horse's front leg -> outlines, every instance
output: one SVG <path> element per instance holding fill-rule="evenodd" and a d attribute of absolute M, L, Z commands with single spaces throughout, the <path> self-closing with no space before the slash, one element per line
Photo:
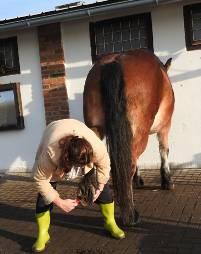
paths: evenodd
<path fill-rule="evenodd" d="M 157 133 L 159 144 L 159 149 L 161 160 L 161 166 L 160 170 L 161 176 L 161 188 L 165 190 L 170 190 L 174 189 L 174 185 L 171 179 L 171 174 L 169 165 L 168 160 L 169 149 L 168 142 L 168 135 L 170 127 L 170 124 L 164 128 Z"/>

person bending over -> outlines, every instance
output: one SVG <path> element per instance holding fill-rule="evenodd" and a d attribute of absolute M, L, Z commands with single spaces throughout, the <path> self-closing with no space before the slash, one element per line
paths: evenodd
<path fill-rule="evenodd" d="M 78 206 L 78 203 L 76 199 L 62 199 L 56 189 L 57 181 L 64 179 L 72 179 L 76 177 L 81 179 L 85 175 L 94 167 L 97 169 L 97 175 L 98 187 L 94 196 L 94 202 L 100 205 L 100 209 L 104 219 L 104 227 L 114 238 L 119 239 L 125 238 L 125 234 L 116 224 L 114 216 L 114 203 L 112 193 L 107 183 L 110 175 L 110 159 L 105 145 L 96 135 L 96 134 L 83 123 L 77 120 L 71 119 L 63 119 L 52 122 L 46 127 L 36 154 L 35 162 L 33 168 L 33 176 L 38 193 L 36 204 L 36 220 L 38 228 L 38 232 L 37 239 L 32 248 L 33 251 L 38 252 L 43 251 L 47 242 L 49 241 L 50 237 L 48 232 L 50 224 L 50 213 L 54 204 L 67 214 Z"/>

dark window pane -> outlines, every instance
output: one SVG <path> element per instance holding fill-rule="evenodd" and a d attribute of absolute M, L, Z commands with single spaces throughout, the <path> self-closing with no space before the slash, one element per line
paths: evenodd
<path fill-rule="evenodd" d="M 192 26 L 193 34 L 192 32 L 193 40 L 194 41 L 201 40 L 201 10 L 194 10 L 192 13 Z"/>
<path fill-rule="evenodd" d="M 133 49 L 141 48 L 140 47 L 140 45 L 139 40 L 131 40 L 131 45 Z"/>
<path fill-rule="evenodd" d="M 141 26 L 146 26 L 146 20 L 142 17 L 144 16 L 140 16 L 139 19 L 138 24 Z"/>
<path fill-rule="evenodd" d="M 184 7 L 183 9 L 184 13 L 184 22 L 185 34 L 186 46 L 187 50 L 201 49 L 201 4 L 199 3 L 197 4 L 193 4 L 185 6 Z"/>
<path fill-rule="evenodd" d="M 107 24 L 109 25 L 105 25 L 104 28 L 104 33 L 111 33 L 112 32 L 112 28 L 111 24 Z"/>
<path fill-rule="evenodd" d="M 14 74 L 19 73 L 20 70 L 19 65 L 18 51 L 17 44 L 17 38 L 15 37 L 11 37 L 13 38 L 4 39 L 0 39 L 0 76 L 5 75 Z"/>
<path fill-rule="evenodd" d="M 111 21 L 101 21 L 94 24 L 95 29 L 92 31 L 95 31 L 95 42 L 93 41 L 93 45 L 95 44 L 95 49 L 91 52 L 96 52 L 96 57 L 101 54 L 109 53 L 114 52 L 120 52 L 129 50 L 132 48 L 141 48 L 139 47 L 148 48 L 152 48 L 152 41 L 148 32 L 150 29 L 150 15 L 144 14 L 139 15 L 131 16 L 109 20 Z M 151 45 L 148 45 L 148 40 L 149 42 Z M 101 27 L 102 24 L 102 29 Z M 98 26 L 98 31 L 97 29 Z"/>
<path fill-rule="evenodd" d="M 141 32 L 137 29 L 131 29 L 130 33 L 131 31 L 131 39 L 138 38 L 139 38 L 139 32 Z"/>
<path fill-rule="evenodd" d="M 143 27 L 139 30 L 140 32 L 140 37 L 146 37 L 147 35 L 146 29 Z"/>
<path fill-rule="evenodd" d="M 138 26 L 138 18 L 134 17 L 130 20 L 130 27 L 134 27 Z"/>
<path fill-rule="evenodd" d="M 5 65 L 5 59 L 4 55 L 2 51 L 0 51 L 0 66 Z"/>
<path fill-rule="evenodd" d="M 199 40 L 201 40 L 201 30 L 195 30 L 197 31 L 193 31 L 193 39 L 194 41 Z"/>
<path fill-rule="evenodd" d="M 103 44 L 104 42 L 104 36 L 101 34 L 97 34 L 95 40 L 96 44 Z"/>
<path fill-rule="evenodd" d="M 12 59 L 13 61 L 12 54 L 12 47 L 9 47 L 9 44 L 6 48 L 5 46 L 5 65 L 10 68 L 15 67 L 13 66 L 13 62 Z"/>
<path fill-rule="evenodd" d="M 147 48 L 148 46 L 147 47 L 148 43 L 147 40 L 142 38 L 140 41 L 140 48 Z"/>
<path fill-rule="evenodd" d="M 201 17 L 199 18 L 197 18 L 193 17 L 192 22 L 193 29 L 200 29 L 201 27 Z"/>
<path fill-rule="evenodd" d="M 102 26 L 101 22 L 97 22 L 95 28 L 96 28 L 96 32 L 103 33 L 103 24 Z"/>
<path fill-rule="evenodd" d="M 113 52 L 113 44 L 105 44 L 105 53 L 108 53 Z"/>
<path fill-rule="evenodd" d="M 125 51 L 129 51 L 127 50 L 131 49 L 131 45 L 130 41 L 124 41 L 123 44 L 123 50 Z"/>
<path fill-rule="evenodd" d="M 117 32 L 113 33 L 113 41 L 116 42 L 121 41 L 122 37 L 121 39 L 121 32 Z"/>
<path fill-rule="evenodd" d="M 125 29 L 129 28 L 129 20 L 125 19 L 127 20 L 122 20 L 121 23 L 121 27 L 122 25 L 121 29 Z"/>
<path fill-rule="evenodd" d="M 192 12 L 192 16 L 199 18 L 201 17 L 201 9 L 193 9 Z"/>
<path fill-rule="evenodd" d="M 106 43 L 112 42 L 112 33 L 108 33 L 104 35 L 104 39 Z"/>
<path fill-rule="evenodd" d="M 122 40 L 124 41 L 125 40 L 129 40 L 130 38 L 130 31 L 128 30 L 123 30 L 122 33 Z"/>
<path fill-rule="evenodd" d="M 97 55 L 100 55 L 104 53 L 104 45 L 98 45 L 97 48 Z"/>
<path fill-rule="evenodd" d="M 112 25 L 112 30 L 115 31 L 120 31 L 121 27 L 120 29 L 120 22 L 113 22 Z"/>
<path fill-rule="evenodd" d="M 114 44 L 114 52 L 121 52 L 122 50 L 122 44 L 117 42 L 117 43 Z"/>

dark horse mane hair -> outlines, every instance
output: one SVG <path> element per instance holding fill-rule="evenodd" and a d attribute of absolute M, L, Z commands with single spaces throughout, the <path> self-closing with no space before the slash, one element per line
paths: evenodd
<path fill-rule="evenodd" d="M 113 185 L 115 195 L 118 203 L 120 207 L 120 211 L 125 224 L 129 223 L 129 218 L 132 217 L 134 203 L 133 202 L 133 197 L 131 179 L 131 170 L 132 166 L 131 153 L 131 143 L 133 138 L 131 126 L 127 116 L 126 101 L 125 93 L 124 88 L 124 82 L 122 70 L 120 64 L 114 61 L 113 62 L 105 64 L 101 66 L 101 83 L 102 97 L 103 105 L 105 109 L 105 130 L 107 145 L 109 150 L 111 161 L 111 166 Z"/>

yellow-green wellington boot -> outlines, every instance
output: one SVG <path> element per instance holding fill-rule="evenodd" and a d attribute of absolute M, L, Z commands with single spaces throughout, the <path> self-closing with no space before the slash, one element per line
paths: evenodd
<path fill-rule="evenodd" d="M 37 239 L 32 248 L 32 251 L 37 252 L 41 252 L 46 249 L 45 248 L 46 243 L 50 240 L 50 237 L 48 232 L 50 224 L 50 211 L 47 211 L 42 213 L 36 214 L 36 220 L 38 228 L 38 234 Z"/>
<path fill-rule="evenodd" d="M 103 216 L 104 220 L 104 227 L 111 235 L 113 237 L 117 239 L 121 239 L 125 238 L 125 234 L 124 231 L 119 228 L 116 223 L 114 216 L 114 202 L 106 204 L 100 204 L 101 212 Z"/>

